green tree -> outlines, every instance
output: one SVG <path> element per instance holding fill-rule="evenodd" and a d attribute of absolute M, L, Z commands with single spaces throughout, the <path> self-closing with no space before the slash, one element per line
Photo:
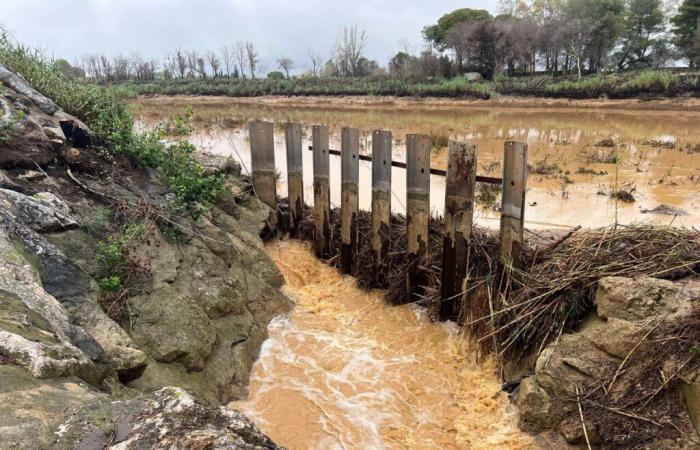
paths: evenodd
<path fill-rule="evenodd" d="M 280 71 L 272 71 L 267 74 L 267 78 L 273 80 L 283 80 L 285 77 L 284 73 L 283 73 Z"/>
<path fill-rule="evenodd" d="M 586 47 L 585 55 L 588 60 L 589 70 L 596 71 L 602 68 L 606 58 L 615 45 L 623 29 L 625 8 L 623 0 L 569 0 L 566 10 L 567 21 L 577 20 L 583 23 L 591 23 L 590 39 Z"/>
<path fill-rule="evenodd" d="M 618 68 L 622 70 L 631 67 L 648 66 L 652 64 L 655 52 L 661 52 L 666 45 L 665 41 L 658 34 L 663 31 L 664 18 L 660 0 L 630 0 L 625 17 L 621 40 L 621 48 L 617 55 L 618 59 Z"/>
<path fill-rule="evenodd" d="M 438 20 L 437 24 L 426 26 L 423 30 L 423 35 L 426 40 L 435 44 L 438 49 L 445 50 L 445 40 L 450 29 L 461 22 L 476 22 L 489 19 L 491 16 L 489 12 L 485 10 L 478 10 L 467 8 L 461 8 L 444 15 Z"/>
<path fill-rule="evenodd" d="M 675 44 L 689 59 L 690 66 L 693 67 L 697 65 L 697 55 L 694 54 L 700 50 L 697 47 L 697 36 L 698 24 L 700 21 L 700 0 L 685 0 L 678 10 L 678 14 L 671 19 L 674 26 L 673 31 L 675 38 Z"/>

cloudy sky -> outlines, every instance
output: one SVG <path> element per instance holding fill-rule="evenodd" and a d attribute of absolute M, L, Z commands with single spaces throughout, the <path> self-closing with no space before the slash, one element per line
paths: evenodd
<path fill-rule="evenodd" d="M 365 54 L 384 65 L 395 52 L 406 45 L 415 50 L 422 46 L 420 31 L 424 25 L 435 22 L 442 14 L 463 7 L 494 10 L 498 0 L 212 0 L 0 0 L 0 21 L 20 42 L 41 48 L 51 55 L 73 61 L 87 53 L 128 54 L 133 51 L 161 59 L 165 54 L 178 47 L 200 51 L 217 50 L 224 44 L 232 43 L 240 39 L 253 41 L 258 46 L 263 72 L 275 69 L 275 60 L 281 56 L 290 56 L 295 62 L 297 71 L 307 68 L 307 51 L 313 50 L 327 57 L 339 31 L 344 25 L 355 23 L 369 34 Z"/>

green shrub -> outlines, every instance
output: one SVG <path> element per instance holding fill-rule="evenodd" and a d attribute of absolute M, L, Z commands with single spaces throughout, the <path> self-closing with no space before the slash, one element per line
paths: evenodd
<path fill-rule="evenodd" d="M 111 209 L 107 207 L 96 208 L 94 213 L 89 217 L 82 221 L 81 228 L 87 233 L 95 237 L 99 237 L 103 234 L 110 222 L 110 218 L 112 213 Z"/>
<path fill-rule="evenodd" d="M 187 144 L 179 143 L 169 148 L 162 142 L 163 130 L 151 132 L 137 132 L 134 128 L 134 122 L 122 93 L 125 89 L 108 89 L 67 77 L 52 61 L 45 59 L 41 53 L 11 41 L 0 28 L 0 62 L 21 75 L 38 91 L 52 99 L 67 112 L 79 118 L 91 127 L 111 155 L 128 155 L 141 165 L 163 171 L 176 198 L 176 209 L 188 211 L 195 217 L 202 211 L 199 204 L 214 201 L 223 184 L 223 177 L 204 176 L 202 168 L 194 159 L 194 147 Z M 192 114 L 188 110 L 175 125 L 175 132 L 183 134 L 187 133 Z"/>
<path fill-rule="evenodd" d="M 630 91 L 635 92 L 656 90 L 667 91 L 674 81 L 674 76 L 671 72 L 663 70 L 656 70 L 648 69 L 641 72 L 629 80 L 623 83 L 620 87 L 620 91 Z"/>
<path fill-rule="evenodd" d="M 145 229 L 144 224 L 129 224 L 122 227 L 119 233 L 109 236 L 107 240 L 99 242 L 96 256 L 97 268 L 97 278 L 99 281 L 99 285 L 103 292 L 108 293 L 113 293 L 130 287 L 129 284 L 133 279 L 134 265 L 129 258 L 129 252 L 135 242 L 143 236 Z"/>
<path fill-rule="evenodd" d="M 272 71 L 267 74 L 267 79 L 270 80 L 281 80 L 285 78 L 284 74 L 280 71 Z"/>

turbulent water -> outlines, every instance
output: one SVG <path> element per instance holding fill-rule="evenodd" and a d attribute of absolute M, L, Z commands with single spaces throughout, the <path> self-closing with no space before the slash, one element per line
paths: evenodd
<path fill-rule="evenodd" d="M 305 244 L 294 241 L 270 243 L 268 251 L 286 278 L 286 295 L 295 301 L 297 307 L 286 317 L 279 317 L 269 325 L 270 338 L 264 343 L 259 360 L 253 368 L 249 400 L 231 405 L 248 414 L 260 428 L 279 444 L 292 449 L 517 449 L 534 448 L 531 438 L 517 428 L 517 419 L 506 394 L 502 392 L 493 362 L 488 360 L 477 363 L 466 339 L 459 335 L 456 325 L 431 323 L 419 309 L 410 306 L 392 307 L 382 301 L 380 292 L 366 292 L 357 288 L 353 279 L 339 275 L 334 269 L 318 261 Z"/>

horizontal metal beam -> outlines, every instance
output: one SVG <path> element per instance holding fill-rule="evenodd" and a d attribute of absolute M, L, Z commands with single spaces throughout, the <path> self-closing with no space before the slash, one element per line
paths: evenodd
<path fill-rule="evenodd" d="M 484 183 L 489 184 L 502 185 L 502 179 L 495 177 L 491 177 L 476 175 L 476 182 Z M 446 170 L 438 169 L 430 167 L 430 174 L 435 175 L 442 176 L 446 176 L 447 174 Z M 406 168 L 406 163 L 399 161 L 394 161 L 392 160 L 391 164 L 393 167 Z M 365 161 L 372 162 L 372 157 L 367 155 L 360 154 L 358 159 Z M 341 156 L 341 151 L 329 149 L 329 155 Z M 308 146 L 308 150 L 313 150 L 313 146 Z"/>

